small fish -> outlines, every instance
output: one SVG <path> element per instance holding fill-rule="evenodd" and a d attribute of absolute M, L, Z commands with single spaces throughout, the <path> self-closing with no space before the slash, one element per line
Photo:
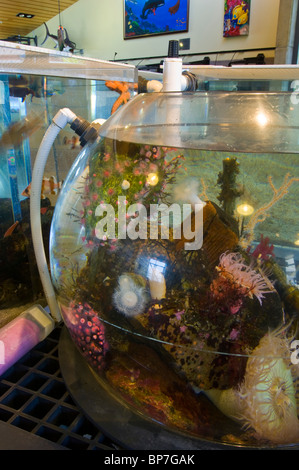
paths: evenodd
<path fill-rule="evenodd" d="M 241 4 L 234 7 L 232 13 L 232 19 L 238 21 L 238 24 L 244 24 L 248 19 L 248 5 L 244 2 L 241 3 Z M 240 23 L 239 20 L 244 14 L 247 14 L 247 17 L 242 19 Z"/>
<path fill-rule="evenodd" d="M 242 25 L 246 23 L 247 23 L 248 19 L 248 12 L 246 12 L 238 18 L 237 23 L 238 25 Z"/>
<path fill-rule="evenodd" d="M 55 178 L 56 177 L 52 176 L 49 178 L 44 177 L 42 181 L 41 195 L 42 199 L 44 199 L 46 194 L 50 194 L 54 195 L 58 194 L 58 190 L 62 188 L 62 182 L 57 183 Z M 30 197 L 31 191 L 31 183 L 23 190 L 24 191 L 20 194 L 25 197 Z"/>
<path fill-rule="evenodd" d="M 52 96 L 55 92 L 49 91 L 45 85 L 45 80 L 43 77 L 33 76 L 18 75 L 9 76 L 9 95 L 15 97 L 22 98 L 22 101 L 25 101 L 27 95 L 31 95 L 31 102 L 34 97 L 39 98 L 48 96 Z"/>
<path fill-rule="evenodd" d="M 11 235 L 12 234 L 19 223 L 19 221 L 17 221 L 9 227 L 4 234 L 3 238 L 5 238 Z"/>
<path fill-rule="evenodd" d="M 31 100 L 35 95 L 35 91 L 27 87 L 20 86 L 16 86 L 14 87 L 9 87 L 9 92 L 10 96 L 18 98 L 22 98 L 22 102 L 24 102 L 26 98 L 27 95 L 31 95 L 32 96 Z"/>
<path fill-rule="evenodd" d="M 14 234 L 15 231 L 18 226 L 18 231 L 24 231 L 24 221 L 20 221 L 22 222 L 16 221 L 7 229 L 3 236 L 3 238 L 6 238 Z M 49 206 L 44 206 L 46 207 L 41 207 L 40 211 L 41 215 L 45 215 L 47 212 L 49 208 Z M 25 228 L 26 226 L 26 225 L 30 226 L 28 225 L 30 224 L 25 224 Z"/>
<path fill-rule="evenodd" d="M 28 84 L 29 82 L 27 77 L 23 75 L 17 74 L 15 75 L 9 76 L 9 86 L 28 86 Z"/>
<path fill-rule="evenodd" d="M 65 145 L 69 145 L 71 149 L 75 149 L 80 147 L 80 141 L 78 136 L 72 136 L 72 138 L 70 139 L 65 136 L 63 140 L 63 144 Z"/>

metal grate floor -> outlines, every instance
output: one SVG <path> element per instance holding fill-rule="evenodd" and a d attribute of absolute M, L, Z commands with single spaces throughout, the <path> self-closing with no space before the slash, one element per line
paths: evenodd
<path fill-rule="evenodd" d="M 0 380 L 0 432 L 3 436 L 6 431 L 12 434 L 12 439 L 18 439 L 20 430 L 25 431 L 20 435 L 25 438 L 27 433 L 33 434 L 42 439 L 34 439 L 35 445 L 37 449 L 45 447 L 46 441 L 54 444 L 57 448 L 73 450 L 93 450 L 114 449 L 118 448 L 96 427 L 86 418 L 73 401 L 66 387 L 60 371 L 58 355 L 58 345 L 61 328 L 57 327 L 47 338 L 28 353 L 2 376 Z M 24 439 L 23 446 L 27 445 Z M 18 447 L 17 441 L 14 445 Z"/>

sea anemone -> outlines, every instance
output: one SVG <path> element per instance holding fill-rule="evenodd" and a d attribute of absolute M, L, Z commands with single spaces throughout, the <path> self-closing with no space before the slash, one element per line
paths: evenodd
<path fill-rule="evenodd" d="M 249 266 L 245 264 L 245 260 L 240 253 L 231 252 L 225 252 L 220 257 L 219 264 L 216 268 L 220 275 L 228 279 L 237 289 L 239 288 L 243 290 L 245 294 L 251 298 L 254 296 L 258 299 L 260 304 L 262 304 L 263 294 L 274 292 L 274 287 L 268 278 L 255 270 L 252 265 Z"/>
<path fill-rule="evenodd" d="M 298 442 L 299 436 L 299 423 L 297 415 L 297 410 L 295 382 L 297 378 L 298 370 L 293 375 L 290 365 L 290 342 L 285 335 L 285 330 L 281 329 L 267 334 L 262 338 L 259 344 L 254 350 L 247 362 L 244 380 L 238 394 L 241 400 L 242 418 L 245 427 L 253 428 L 259 438 L 269 440 L 277 444 L 282 444 Z"/>
<path fill-rule="evenodd" d="M 120 312 L 124 314 L 129 317 L 133 317 L 144 312 L 147 302 L 147 293 L 145 287 L 145 283 L 142 277 L 133 274 L 127 273 L 120 276 L 118 280 L 118 285 L 113 295 L 113 303 L 116 309 Z"/>

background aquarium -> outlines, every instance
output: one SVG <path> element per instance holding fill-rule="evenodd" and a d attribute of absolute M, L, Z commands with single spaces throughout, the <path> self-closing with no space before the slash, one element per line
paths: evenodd
<path fill-rule="evenodd" d="M 64 321 L 75 344 L 93 371 L 96 378 L 111 396 L 140 415 L 200 443 L 201 439 L 245 446 L 270 446 L 299 444 L 297 330 L 299 306 L 298 279 L 299 252 L 298 200 L 299 196 L 298 147 L 299 108 L 291 92 L 188 92 L 139 94 L 102 125 L 97 142 L 84 148 L 74 163 L 64 185 L 55 209 L 50 240 L 51 274 Z"/>
<path fill-rule="evenodd" d="M 29 211 L 30 188 L 32 169 L 40 142 L 52 119 L 59 109 L 71 105 L 74 112 L 91 122 L 97 117 L 106 118 L 110 116 L 114 105 L 115 109 L 136 92 L 136 72 L 134 67 L 75 56 L 71 54 L 33 47 L 11 44 L 0 41 L 0 209 L 0 327 L 35 301 L 44 302 L 44 296 L 36 266 L 31 237 Z M 45 170 L 42 193 L 42 224 L 46 249 L 48 245 L 50 225 L 57 196 L 71 166 L 80 150 L 79 140 L 69 128 L 61 132 L 52 148 Z"/>

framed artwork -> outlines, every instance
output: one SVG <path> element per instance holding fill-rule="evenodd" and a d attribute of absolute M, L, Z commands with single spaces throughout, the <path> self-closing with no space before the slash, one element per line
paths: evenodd
<path fill-rule="evenodd" d="M 231 37 L 247 35 L 249 34 L 250 5 L 251 0 L 225 0 L 224 5 L 224 18 L 223 37 Z"/>
<path fill-rule="evenodd" d="M 130 39 L 165 34 L 188 32 L 189 8 L 189 0 L 124 0 L 124 39 Z"/>

